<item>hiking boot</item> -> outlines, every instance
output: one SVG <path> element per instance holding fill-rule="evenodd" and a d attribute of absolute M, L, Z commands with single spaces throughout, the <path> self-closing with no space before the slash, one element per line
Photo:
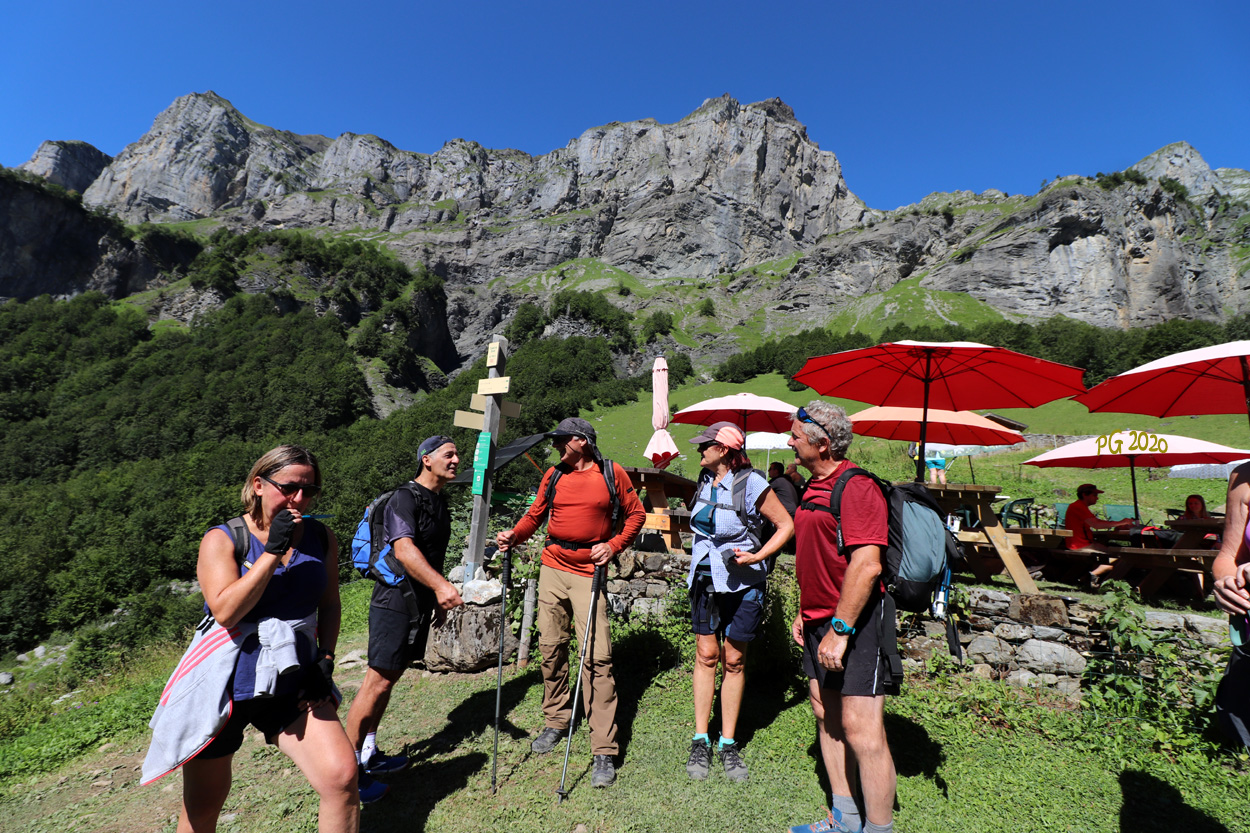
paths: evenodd
<path fill-rule="evenodd" d="M 358 791 L 361 804 L 369 804 L 377 801 L 384 797 L 389 791 L 389 786 L 376 780 L 365 772 L 363 765 L 358 765 Z"/>
<path fill-rule="evenodd" d="M 531 743 L 531 748 L 533 752 L 540 754 L 545 754 L 550 752 L 555 748 L 563 734 L 561 730 L 550 727 L 546 727 Z"/>
<path fill-rule="evenodd" d="M 611 755 L 594 755 L 591 782 L 591 786 L 597 788 L 607 787 L 616 781 L 616 772 Z"/>
<path fill-rule="evenodd" d="M 364 772 L 370 775 L 376 775 L 396 772 L 406 769 L 410 761 L 408 757 L 404 755 L 390 756 L 376 749 L 369 761 L 364 764 Z"/>
<path fill-rule="evenodd" d="M 853 830 L 842 822 L 842 813 L 833 807 L 827 817 L 811 824 L 795 826 L 789 828 L 790 833 L 860 833 L 861 827 Z"/>
<path fill-rule="evenodd" d="M 740 782 L 748 780 L 748 769 L 740 754 L 740 747 L 735 743 L 720 746 L 719 753 L 726 776 L 731 781 Z"/>
<path fill-rule="evenodd" d="M 709 742 L 700 738 L 692 741 L 689 755 L 686 765 L 686 771 L 691 779 L 700 781 L 706 779 L 710 773 L 711 753 Z"/>

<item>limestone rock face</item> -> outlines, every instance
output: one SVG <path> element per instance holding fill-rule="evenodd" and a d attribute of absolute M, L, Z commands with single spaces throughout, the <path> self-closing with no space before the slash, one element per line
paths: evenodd
<path fill-rule="evenodd" d="M 30 160 L 19 167 L 23 170 L 42 177 L 69 190 L 84 192 L 113 159 L 88 143 L 80 141 L 44 141 Z"/>
<path fill-rule="evenodd" d="M 144 289 L 159 279 L 158 269 L 139 245 L 123 236 L 118 228 L 106 220 L 91 216 L 75 203 L 55 197 L 40 187 L 0 178 L 0 299 L 33 297 L 45 293 L 65 298 L 91 290 L 98 290 L 115 299 Z"/>
<path fill-rule="evenodd" d="M 1186 187 L 1191 195 L 1206 196 L 1218 191 L 1224 191 L 1224 187 L 1220 179 L 1211 169 L 1198 151 L 1186 142 L 1179 142 L 1166 146 L 1143 159 L 1131 167 L 1152 178 L 1168 177 L 1176 180 Z"/>
<path fill-rule="evenodd" d="M 205 217 L 221 209 L 240 206 L 247 200 L 262 200 L 310 187 L 314 174 L 303 167 L 310 157 L 330 144 L 324 137 L 304 137 L 258 125 L 246 119 L 227 101 L 212 92 L 181 97 L 157 117 L 151 129 L 140 140 L 124 149 L 83 194 L 85 204 L 106 207 L 130 222 L 195 219 Z"/>

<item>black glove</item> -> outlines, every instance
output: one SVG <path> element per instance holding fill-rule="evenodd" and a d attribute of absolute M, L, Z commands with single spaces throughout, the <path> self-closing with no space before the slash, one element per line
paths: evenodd
<path fill-rule="evenodd" d="M 288 509 L 282 509 L 275 516 L 270 525 L 268 540 L 265 547 L 265 552 L 281 556 L 290 548 L 292 538 L 296 527 L 295 517 Z"/>
<path fill-rule="evenodd" d="M 318 701 L 329 697 L 334 691 L 332 676 L 334 665 L 334 657 L 326 651 L 319 651 L 320 657 L 315 663 L 306 667 L 302 683 L 303 687 L 299 698 L 310 701 Z"/>

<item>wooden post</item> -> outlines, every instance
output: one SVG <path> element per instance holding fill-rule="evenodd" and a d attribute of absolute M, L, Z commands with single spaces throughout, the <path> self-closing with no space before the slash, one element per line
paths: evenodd
<path fill-rule="evenodd" d="M 493 459 L 502 425 L 503 395 L 508 392 L 509 378 L 505 376 L 508 340 L 500 335 L 494 335 L 488 347 L 487 360 L 488 378 L 480 382 L 478 392 L 484 400 L 479 439 L 473 465 L 474 469 L 472 518 L 468 544 L 463 556 L 465 582 L 473 580 L 487 544 L 487 531 L 491 504 Z M 462 424 L 465 417 L 476 417 L 476 415 L 457 412 L 457 424 Z"/>
<path fill-rule="evenodd" d="M 517 664 L 519 668 L 527 667 L 529 660 L 529 647 L 536 607 L 537 579 L 530 578 L 524 581 L 525 586 L 522 623 L 519 637 L 518 658 Z"/>

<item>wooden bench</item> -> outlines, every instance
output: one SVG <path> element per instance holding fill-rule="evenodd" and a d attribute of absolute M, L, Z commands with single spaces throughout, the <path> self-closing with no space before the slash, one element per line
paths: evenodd
<path fill-rule="evenodd" d="M 1214 550 L 1174 548 L 1170 549 L 1122 547 L 1114 546 L 1106 548 L 1113 567 L 1106 579 L 1124 578 L 1131 569 L 1148 569 L 1148 574 L 1137 587 L 1143 597 L 1154 595 L 1173 574 L 1179 572 L 1195 573 L 1201 576 L 1209 576 L 1218 551 Z"/>

